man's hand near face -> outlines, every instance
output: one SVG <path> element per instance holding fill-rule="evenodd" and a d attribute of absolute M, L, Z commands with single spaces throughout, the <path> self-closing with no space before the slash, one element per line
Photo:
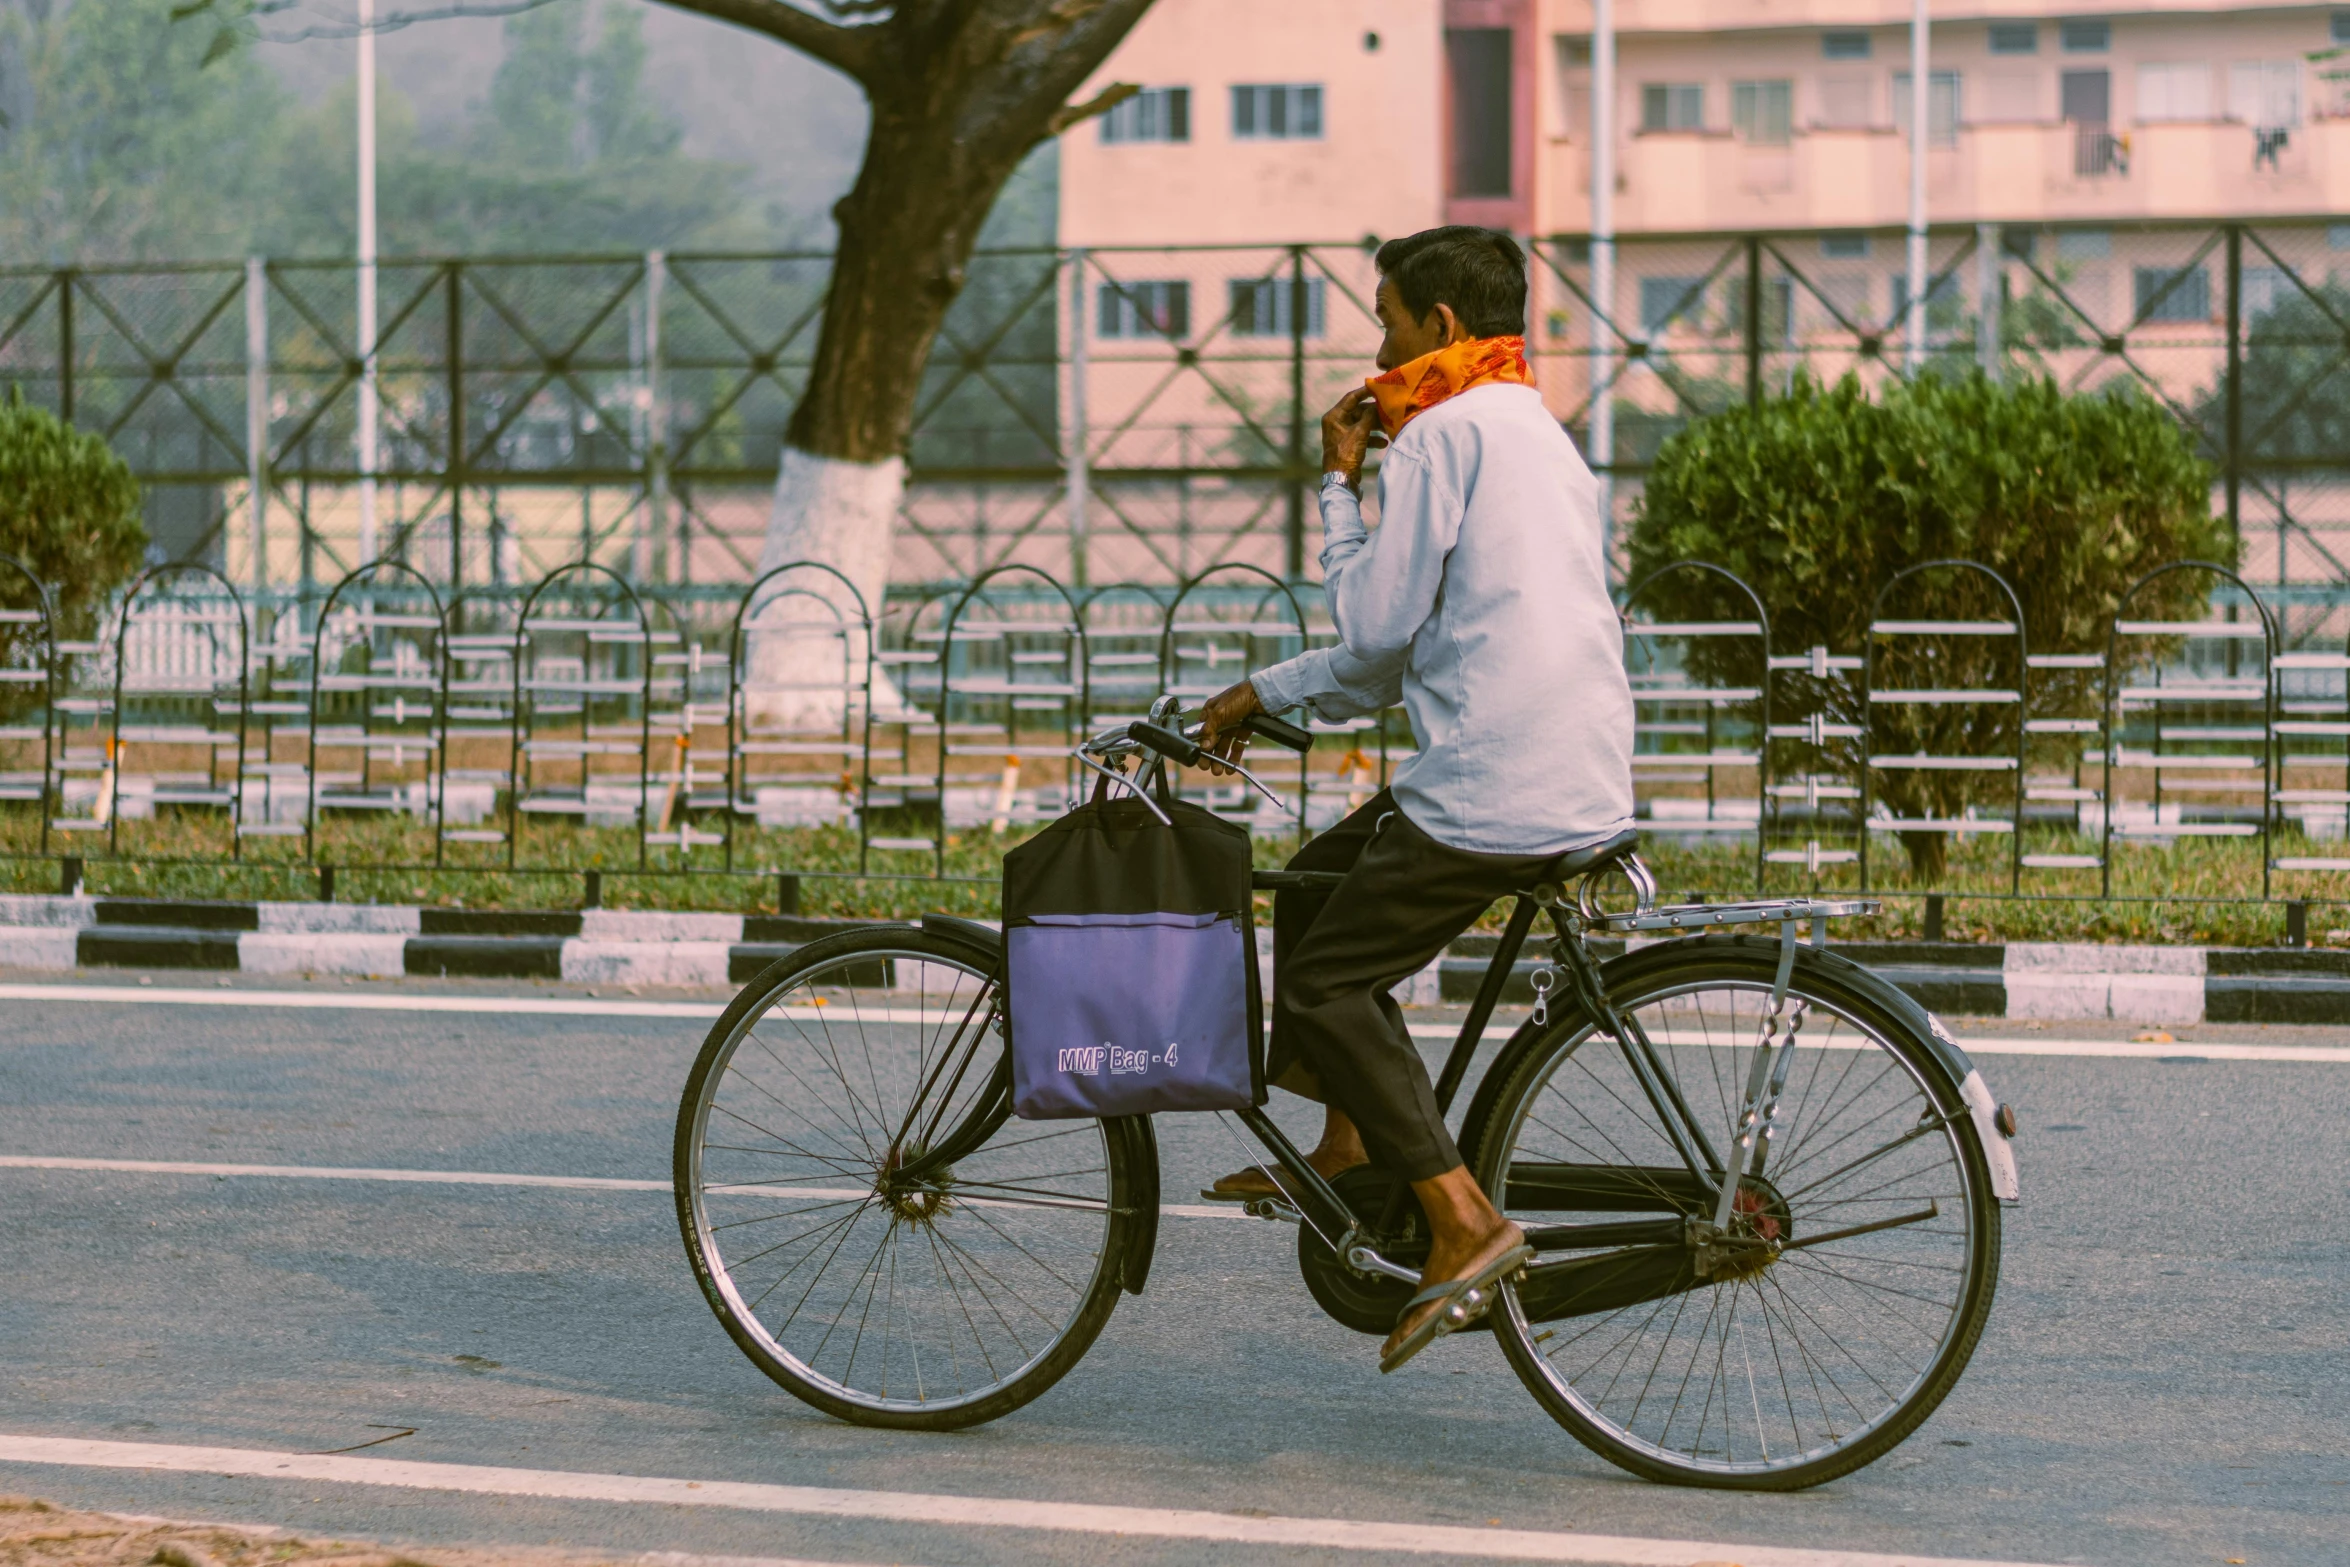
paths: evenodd
<path fill-rule="evenodd" d="M 1201 713 L 1203 727 L 1198 742 L 1209 757 L 1237 764 L 1244 756 L 1250 737 L 1243 725 L 1248 717 L 1265 711 L 1253 683 L 1245 679 L 1208 700 Z M 1211 775 L 1226 776 L 1230 772 L 1211 761 L 1206 764 Z"/>
<path fill-rule="evenodd" d="M 1324 472 L 1342 474 L 1349 486 L 1359 491 L 1361 468 L 1379 425 L 1376 399 L 1367 386 L 1357 385 L 1348 389 L 1322 418 Z"/>

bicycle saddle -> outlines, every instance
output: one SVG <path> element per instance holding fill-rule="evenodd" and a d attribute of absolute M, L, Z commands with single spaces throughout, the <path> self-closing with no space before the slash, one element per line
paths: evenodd
<path fill-rule="evenodd" d="M 1566 882 L 1603 868 L 1638 848 L 1640 834 L 1637 828 L 1628 828 L 1605 840 L 1570 852 L 1553 862 L 1545 879 Z"/>

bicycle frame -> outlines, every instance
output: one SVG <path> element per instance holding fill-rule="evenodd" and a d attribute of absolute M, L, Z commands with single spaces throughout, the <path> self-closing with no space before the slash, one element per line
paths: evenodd
<path fill-rule="evenodd" d="M 1450 1110 L 1538 917 L 1550 915 L 1553 956 L 1572 981 L 1575 1002 L 1599 1030 L 1613 1040 L 1681 1159 L 1678 1169 L 1556 1165 L 1511 1176 L 1504 1206 L 1595 1212 L 1653 1213 L 1662 1197 L 1680 1210 L 1673 1217 L 1529 1226 L 1525 1235 L 1538 1252 L 1665 1246 L 1678 1258 L 1716 1237 L 1727 1224 L 1740 1182 L 1729 1177 L 1733 1162 L 1741 1179 L 1761 1176 L 1794 1043 L 1794 1029 L 1773 1040 L 1791 972 L 1799 923 L 1874 910 L 1866 901 L 1802 898 L 1724 905 L 1654 906 L 1652 879 L 1635 855 L 1626 855 L 1586 876 L 1572 904 L 1557 883 L 1521 890 L 1433 1088 L 1440 1113 Z M 1728 925 L 1777 923 L 1782 952 L 1771 1019 L 1765 1026 L 1731 1158 L 1726 1161 L 1690 1108 L 1673 1073 L 1638 1022 L 1616 1012 L 1586 938 L 1593 930 L 1691 932 Z M 1419 1276 L 1359 1242 L 1365 1224 L 1259 1106 L 1235 1114 L 1290 1176 L 1298 1218 L 1324 1236 L 1355 1270 L 1417 1282 Z M 1619 864 L 1634 884 L 1640 903 L 1630 914 L 1606 915 L 1593 900 L 1598 878 Z M 1338 872 L 1258 871 L 1252 881 L 1260 889 L 1330 890 L 1344 879 Z M 1559 1265 L 1577 1270 L 1614 1260 L 1603 1256 Z M 1548 988 L 1538 987 L 1539 1006 L 1547 1004 Z M 1251 1210 L 1274 1216 L 1270 1202 Z M 1383 1230 L 1397 1215 L 1380 1215 Z"/>

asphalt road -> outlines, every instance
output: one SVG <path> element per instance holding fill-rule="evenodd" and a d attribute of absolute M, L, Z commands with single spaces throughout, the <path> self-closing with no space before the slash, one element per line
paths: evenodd
<path fill-rule="evenodd" d="M 1039 1402 L 987 1428 L 950 1436 L 879 1433 L 836 1424 L 784 1395 L 733 1349 L 691 1285 L 665 1193 L 0 1167 L 0 1440 L 33 1437 L 313 1453 L 413 1430 L 354 1457 L 1018 1500 L 1550 1531 L 2052 1563 L 2350 1563 L 2350 1064 L 2196 1059 L 2199 1038 L 2350 1046 L 2343 1030 L 2182 1028 L 2173 1059 L 1984 1055 L 1993 1090 L 2020 1110 L 2025 1203 L 2008 1213 L 2004 1274 L 1989 1331 L 1956 1393 L 1904 1448 L 1861 1474 L 1799 1496 L 1747 1497 L 1646 1486 L 1589 1455 L 1539 1411 L 1483 1337 L 1444 1343 L 1397 1377 L 1377 1376 L 1374 1344 L 1318 1316 L 1296 1275 L 1289 1227 L 1237 1219 L 1167 1219 L 1148 1292 L 1124 1301 L 1091 1356 Z M 0 1000 L 0 1155 L 665 1179 L 675 1097 L 705 1025 L 696 1019 L 126 1004 L 17 995 Z M 1428 1562 L 1428 1553 L 1220 1543 L 1129 1533 L 519 1496 L 210 1473 L 0 1462 L 0 1487 L 84 1506 L 424 1541 L 503 1541 L 851 1562 Z M 1235 1161 L 1235 1145 L 1209 1120 L 1161 1121 L 1169 1201 Z M 312 994 L 577 995 L 558 987 L 309 985 Z"/>

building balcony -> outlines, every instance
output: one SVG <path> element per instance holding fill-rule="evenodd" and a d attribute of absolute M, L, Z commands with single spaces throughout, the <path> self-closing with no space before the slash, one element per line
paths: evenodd
<path fill-rule="evenodd" d="M 2350 119 L 2325 119 L 2268 131 L 2232 121 L 2118 126 L 2039 123 L 1964 126 L 1953 146 L 1933 148 L 1928 162 L 1928 205 L 1933 222 L 2048 222 L 2303 215 L 2350 209 Z M 1618 226 L 1625 233 L 1789 228 L 1821 229 L 1899 226 L 1906 220 L 1909 176 L 1908 140 L 1892 129 L 1810 129 L 1797 132 L 1784 146 L 1757 146 L 1717 131 L 1635 134 L 1626 138 L 1619 159 Z M 1548 146 L 1539 226 L 1554 232 L 1576 232 L 1589 224 L 1587 148 L 1555 142 Z"/>

